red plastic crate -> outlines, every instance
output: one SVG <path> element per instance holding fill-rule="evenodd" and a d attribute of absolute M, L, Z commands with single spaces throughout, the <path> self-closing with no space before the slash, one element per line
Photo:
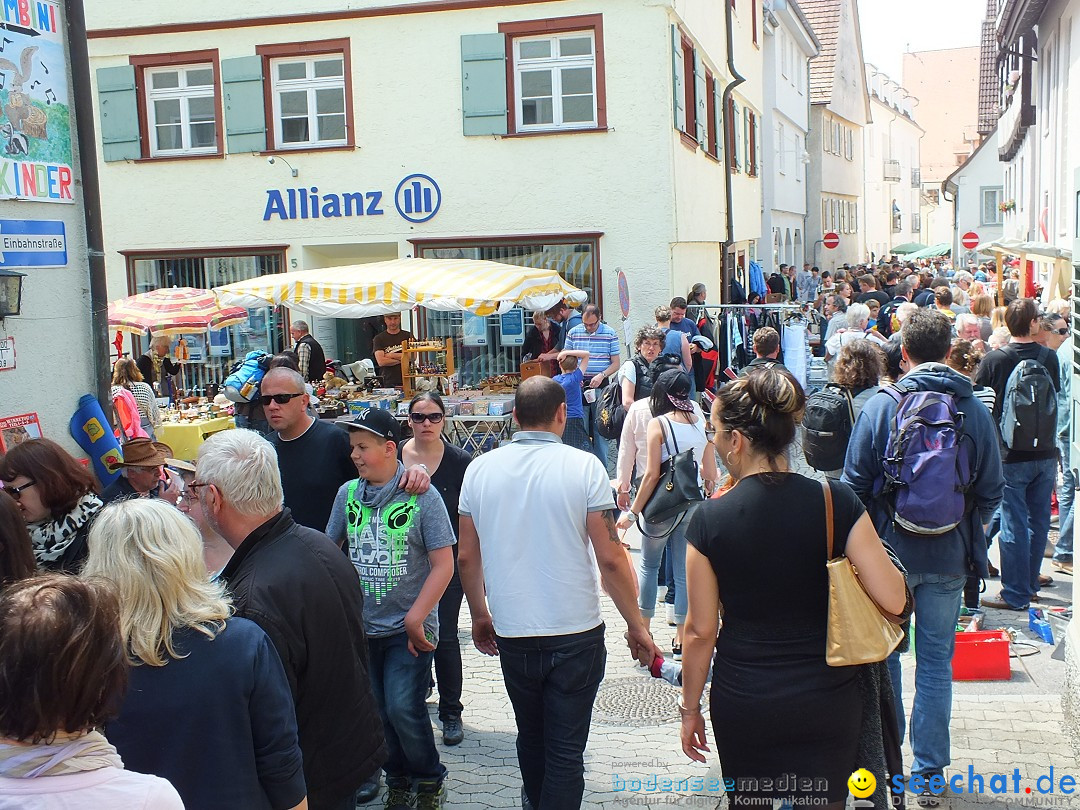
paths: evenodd
<path fill-rule="evenodd" d="M 1011 680 L 1010 656 L 1010 637 L 1004 629 L 995 631 L 957 632 L 955 648 L 952 663 L 952 677 L 954 681 L 984 681 Z"/>

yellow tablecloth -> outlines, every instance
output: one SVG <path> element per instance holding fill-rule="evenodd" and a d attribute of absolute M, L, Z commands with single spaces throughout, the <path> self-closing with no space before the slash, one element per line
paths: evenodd
<path fill-rule="evenodd" d="M 173 449 L 174 457 L 181 460 L 194 461 L 200 446 L 209 435 L 235 427 L 233 417 L 227 416 L 216 418 L 177 423 L 167 422 L 154 429 L 157 439 L 167 444 Z"/>

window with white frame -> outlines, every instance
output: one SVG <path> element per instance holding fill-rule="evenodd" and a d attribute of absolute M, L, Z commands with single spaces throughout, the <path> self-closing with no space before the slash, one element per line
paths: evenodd
<path fill-rule="evenodd" d="M 513 45 L 517 131 L 531 131 L 597 127 L 597 105 L 595 40 L 593 31 L 575 31 L 552 36 L 516 38 Z"/>
<path fill-rule="evenodd" d="M 346 145 L 347 140 L 346 101 L 346 85 L 343 54 L 336 53 L 301 57 L 287 57 L 271 60 L 272 99 L 274 122 L 274 143 L 280 149 Z"/>
<path fill-rule="evenodd" d="M 1002 221 L 1002 213 L 999 206 L 1002 200 L 1002 187 L 984 187 L 980 189 L 981 195 L 981 224 L 993 226 L 1001 225 Z"/>
<path fill-rule="evenodd" d="M 218 152 L 214 69 L 211 63 L 151 68 L 145 70 L 147 123 L 150 136 L 150 155 L 154 157 L 216 153 Z"/>

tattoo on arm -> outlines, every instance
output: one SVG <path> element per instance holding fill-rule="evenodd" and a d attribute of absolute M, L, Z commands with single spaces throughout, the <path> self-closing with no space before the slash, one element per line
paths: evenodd
<path fill-rule="evenodd" d="M 604 524 L 608 532 L 608 536 L 609 540 L 619 545 L 621 545 L 616 529 L 614 520 L 610 512 L 611 511 L 604 511 L 603 516 Z"/>

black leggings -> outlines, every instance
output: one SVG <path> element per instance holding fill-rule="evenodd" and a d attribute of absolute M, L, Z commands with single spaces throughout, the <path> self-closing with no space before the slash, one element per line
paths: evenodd
<path fill-rule="evenodd" d="M 453 576 L 440 600 L 438 607 L 439 627 L 439 640 L 434 655 L 434 665 L 439 694 L 439 719 L 444 722 L 449 716 L 461 716 L 463 709 L 461 699 L 463 678 L 461 653 L 458 632 L 459 616 L 463 598 L 463 590 L 457 567 L 455 554 L 455 568 Z"/>

